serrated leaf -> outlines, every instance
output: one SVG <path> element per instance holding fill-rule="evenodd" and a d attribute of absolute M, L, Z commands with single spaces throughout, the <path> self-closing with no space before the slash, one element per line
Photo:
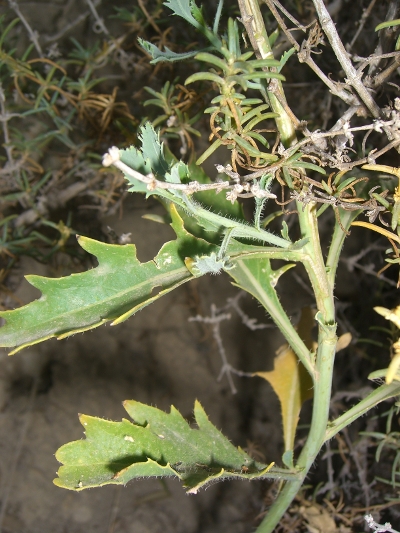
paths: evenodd
<path fill-rule="evenodd" d="M 154 174 L 164 177 L 165 175 L 170 169 L 168 164 L 164 157 L 162 145 L 159 138 L 159 134 L 154 129 L 152 125 L 148 122 L 141 128 L 138 136 L 142 144 L 142 152 L 144 161 L 149 161 L 150 166 Z"/>
<path fill-rule="evenodd" d="M 293 451 L 291 448 L 290 450 L 286 450 L 282 456 L 282 461 L 285 466 L 290 469 L 293 469 L 294 467 L 294 456 Z"/>
<path fill-rule="evenodd" d="M 13 353 L 25 347 L 53 337 L 61 338 L 99 326 L 108 321 L 114 325 L 125 320 L 136 312 L 193 277 L 184 263 L 185 257 L 212 253 L 215 248 L 208 243 L 191 235 L 184 229 L 182 220 L 173 205 L 170 211 L 172 218 L 172 225 L 178 238 L 165 244 L 154 259 L 145 263 L 138 262 L 135 245 L 113 245 L 100 242 L 84 237 L 79 238 L 80 245 L 87 251 L 97 257 L 99 265 L 92 270 L 62 278 L 48 278 L 37 276 L 27 276 L 27 280 L 42 292 L 42 297 L 16 310 L 0 312 L 0 316 L 6 320 L 6 324 L 0 329 L 0 347 L 18 347 Z M 161 288 L 160 292 L 154 295 L 154 288 Z"/>
<path fill-rule="evenodd" d="M 184 179 L 188 177 L 189 173 L 189 169 L 185 163 L 180 161 L 172 165 L 170 170 L 165 176 L 165 180 L 170 183 L 181 183 Z"/>
<path fill-rule="evenodd" d="M 198 192 L 193 195 L 194 201 L 199 202 L 203 209 L 217 213 L 224 213 L 225 217 L 239 221 L 245 221 L 242 206 L 236 201 L 233 205 L 226 197 L 226 192 L 224 191 L 217 193 L 213 190 Z M 213 244 L 221 244 L 221 226 L 216 226 L 210 223 L 203 217 L 197 216 L 188 213 L 186 209 L 178 208 L 178 211 L 188 232 L 196 237 L 201 238 Z M 197 181 L 202 184 L 211 183 L 211 181 L 202 168 L 194 164 L 191 164 L 186 168 L 191 181 Z M 164 206 L 169 209 L 168 205 Z"/>
<path fill-rule="evenodd" d="M 149 174 L 152 170 L 150 164 L 150 162 L 145 160 L 141 151 L 137 149 L 133 146 L 128 147 L 130 148 L 119 150 L 121 161 L 130 167 L 145 175 Z M 130 191 L 133 192 L 148 193 L 146 184 L 142 182 L 131 177 L 126 177 L 129 182 L 131 186 Z"/>
<path fill-rule="evenodd" d="M 56 454 L 56 459 L 62 463 L 54 482 L 57 486 L 78 491 L 87 488 L 109 484 L 125 484 L 132 479 L 146 477 L 165 477 L 174 476 L 180 479 L 189 493 L 196 493 L 200 488 L 213 481 L 234 478 L 254 479 L 267 476 L 274 464 L 267 465 L 256 462 L 240 448 L 236 448 L 209 420 L 200 403 L 196 401 L 194 409 L 194 416 L 198 429 L 191 428 L 187 422 L 173 406 L 168 414 L 156 408 L 134 401 L 125 401 L 124 406 L 134 423 L 124 419 L 120 422 L 113 422 L 93 417 L 82 415 L 80 420 L 85 429 L 86 439 L 69 443 L 61 447 Z"/>
<path fill-rule="evenodd" d="M 198 20 L 199 16 L 199 9 L 193 0 L 168 0 L 163 4 L 167 7 L 176 15 L 180 16 L 192 25 L 198 29 L 200 29 L 202 26 Z"/>
<path fill-rule="evenodd" d="M 202 6 L 199 8 L 193 0 L 190 1 L 190 6 L 191 12 L 196 21 L 200 23 L 201 27 L 205 25 L 205 22 L 202 11 Z"/>
<path fill-rule="evenodd" d="M 160 141 L 158 132 L 156 132 L 150 122 L 141 127 L 138 136 L 142 145 L 141 151 L 132 146 L 119 152 L 121 161 L 133 169 L 145 175 L 152 172 L 166 181 L 173 183 L 179 183 L 187 176 L 188 172 L 187 166 L 181 161 L 169 163 L 164 155 L 163 145 Z M 129 192 L 137 192 L 151 194 L 144 182 L 137 180 L 131 176 L 124 175 L 131 186 Z"/>
<path fill-rule="evenodd" d="M 253 228 L 252 226 L 241 221 L 234 221 L 227 217 L 208 210 L 204 207 L 191 199 L 190 195 L 187 195 L 179 190 L 172 188 L 168 190 L 160 187 L 156 187 L 146 194 L 156 194 L 161 200 L 165 204 L 171 205 L 171 201 L 179 207 L 181 213 L 189 213 L 189 218 L 191 217 L 196 220 L 197 225 L 201 227 L 210 238 L 205 237 L 205 240 L 214 244 L 219 244 L 221 241 L 221 236 L 228 230 L 234 228 L 237 237 L 261 240 L 286 249 L 293 245 L 291 243 L 266 231 Z M 174 168 L 173 159 L 170 165 L 164 157 L 162 149 L 162 145 L 155 140 L 155 133 L 153 129 L 149 129 L 152 142 L 153 142 L 155 155 L 153 157 L 156 162 L 163 161 L 170 167 Z M 190 170 L 188 176 L 184 175 L 188 172 L 186 165 L 180 163 L 176 163 L 176 167 L 178 174 L 173 175 L 168 173 L 163 174 L 166 180 L 181 179 L 191 179 L 192 177 Z M 126 175 L 127 180 L 134 185 L 133 189 L 144 192 L 137 180 L 131 178 L 128 171 Z M 219 238 L 219 242 L 215 242 L 215 237 L 218 233 Z M 198 230 L 194 229 L 195 235 L 198 236 Z M 148 154 L 147 161 L 152 154 Z M 145 141 L 142 134 L 143 145 Z M 143 152 L 143 160 L 146 154 Z M 136 149 L 134 154 L 138 155 Z"/>

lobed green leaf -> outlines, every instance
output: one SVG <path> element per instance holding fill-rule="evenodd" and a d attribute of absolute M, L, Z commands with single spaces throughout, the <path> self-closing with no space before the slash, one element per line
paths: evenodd
<path fill-rule="evenodd" d="M 154 174 L 163 177 L 169 170 L 169 165 L 164 157 L 162 144 L 160 142 L 159 133 L 155 131 L 152 125 L 148 121 L 140 130 L 140 132 L 138 136 L 142 144 L 142 153 L 144 161 L 149 161 L 150 166 Z"/>
<path fill-rule="evenodd" d="M 253 479 L 263 477 L 277 477 L 285 474 L 289 479 L 297 474 L 288 470 L 272 469 L 273 463 L 267 465 L 256 462 L 240 448 L 236 448 L 209 420 L 200 403 L 196 401 L 193 413 L 198 428 L 192 428 L 177 410 L 172 406 L 169 414 L 156 408 L 134 401 L 125 401 L 124 406 L 134 423 L 124 419 L 120 422 L 113 422 L 93 417 L 82 415 L 80 420 L 85 429 L 86 439 L 72 442 L 64 445 L 56 452 L 56 457 L 62 464 L 54 481 L 56 485 L 67 489 L 79 491 L 87 488 L 109 484 L 125 484 L 132 479 L 146 477 L 178 477 L 183 483 L 189 493 L 196 493 L 200 488 L 213 481 L 231 478 Z"/>
<path fill-rule="evenodd" d="M 196 28 L 199 29 L 202 27 L 203 18 L 202 17 L 201 12 L 193 0 L 168 0 L 164 2 L 164 5 L 173 11 L 174 14 L 179 16 L 188 22 Z"/>
<path fill-rule="evenodd" d="M 154 260 L 144 263 L 138 262 L 135 245 L 114 245 L 100 242 L 84 237 L 79 237 L 79 242 L 82 247 L 97 258 L 99 265 L 90 271 L 55 279 L 36 276 L 26 276 L 29 283 L 41 291 L 42 297 L 18 309 L 0 312 L 0 316 L 6 320 L 6 324 L 0 329 L 0 347 L 18 347 L 10 353 L 14 353 L 23 348 L 53 337 L 60 339 L 76 333 L 95 328 L 110 320 L 113 326 L 125 320 L 135 313 L 193 277 L 185 265 L 184 258 L 209 253 L 215 248 L 204 240 L 195 238 L 184 229 L 182 220 L 175 208 L 171 206 L 172 225 L 177 235 L 177 239 L 164 244 Z M 162 288 L 156 295 L 153 290 L 158 287 Z"/>

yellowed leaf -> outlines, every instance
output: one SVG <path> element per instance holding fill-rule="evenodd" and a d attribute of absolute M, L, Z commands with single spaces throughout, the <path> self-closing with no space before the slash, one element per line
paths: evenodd
<path fill-rule="evenodd" d="M 374 307 L 374 310 L 379 314 L 388 320 L 392 321 L 399 329 L 400 327 L 400 306 L 397 306 L 397 307 L 391 310 L 381 307 Z"/>
<path fill-rule="evenodd" d="M 291 348 L 286 344 L 278 349 L 274 363 L 274 370 L 267 372 L 257 372 L 256 374 L 269 382 L 280 401 L 281 407 L 285 451 L 293 449 L 296 430 L 302 405 L 306 400 L 311 398 L 313 394 L 312 385 L 312 379 Z M 298 326 L 298 332 L 308 348 L 311 350 L 316 350 L 316 344 L 313 340 L 312 335 L 312 329 L 314 325 L 314 314 L 311 308 L 307 307 L 302 310 L 301 317 Z"/>
<path fill-rule="evenodd" d="M 351 333 L 347 332 L 348 333 L 345 333 L 339 337 L 336 346 L 336 353 L 344 349 L 351 343 L 352 337 Z"/>
<path fill-rule="evenodd" d="M 391 384 L 394 380 L 400 380 L 399 370 L 400 368 L 400 354 L 397 354 L 392 360 L 388 368 L 388 371 L 386 375 L 386 382 L 387 384 Z"/>
<path fill-rule="evenodd" d="M 371 170 L 374 170 L 380 172 L 385 172 L 389 174 L 397 176 L 400 180 L 400 168 L 392 167 L 385 165 L 380 165 L 366 164 L 368 165 L 364 165 L 360 168 Z"/>
<path fill-rule="evenodd" d="M 388 385 L 394 381 L 392 380 L 400 380 L 399 369 L 400 371 L 400 340 L 399 340 L 393 344 L 393 350 L 394 354 L 390 364 L 388 368 L 385 381 Z M 379 314 L 388 320 L 395 324 L 396 328 L 400 328 L 400 306 L 398 306 L 391 310 L 381 307 L 375 307 L 374 310 Z"/>
<path fill-rule="evenodd" d="M 352 222 L 351 226 L 361 226 L 381 234 L 389 239 L 391 239 L 397 242 L 398 243 L 400 243 L 400 237 L 392 232 L 368 222 L 358 221 L 354 221 L 356 222 Z"/>

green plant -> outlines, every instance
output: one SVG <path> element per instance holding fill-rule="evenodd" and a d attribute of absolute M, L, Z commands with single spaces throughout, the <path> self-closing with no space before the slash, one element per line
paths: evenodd
<path fill-rule="evenodd" d="M 377 193 L 377 186 L 368 187 L 369 179 L 352 169 L 363 164 L 366 171 L 388 172 L 397 176 L 400 170 L 376 165 L 374 160 L 400 144 L 398 98 L 392 106 L 381 110 L 368 89 L 377 79 L 363 81 L 350 60 L 322 0 L 313 0 L 319 22 L 312 26 L 300 47 L 277 11 L 278 2 L 266 1 L 292 48 L 276 59 L 274 55 L 275 34 L 269 38 L 257 0 L 239 0 L 241 19 L 253 49 L 242 51 L 238 22 L 229 18 L 225 32 L 219 31 L 223 2 L 219 2 L 213 26 L 209 26 L 194 1 L 168 0 L 165 5 L 197 30 L 206 42 L 203 50 L 178 53 L 167 48 L 159 50 L 153 43 L 141 40 L 142 47 L 153 56 L 153 62 L 187 60 L 208 64 L 210 68 L 191 75 L 184 84 L 211 82 L 216 94 L 204 112 L 210 114 L 210 147 L 196 160 L 199 165 L 222 145 L 231 151 L 231 164 L 216 166 L 222 177 L 214 182 L 196 165 L 179 161 L 162 144 L 159 135 L 149 122 L 141 127 L 139 134 L 141 148 L 111 148 L 102 160 L 105 167 L 113 166 L 124 173 L 131 191 L 157 197 L 167 209 L 176 239 L 164 245 L 152 262 L 139 263 L 134 245 L 118 246 L 79 237 L 80 246 L 96 257 L 100 265 L 89 271 L 58 279 L 29 276 L 28 281 L 42 292 L 42 297 L 22 308 L 0 313 L 7 323 L 0 331 L 1 345 L 14 348 L 12 352 L 53 337 L 60 339 L 110 322 L 114 326 L 182 284 L 202 275 L 226 272 L 236 284 L 259 301 L 285 336 L 288 346 L 277 359 L 274 372 L 257 372 L 271 383 L 281 402 L 285 449 L 280 466 L 256 461 L 239 448 L 235 448 L 209 421 L 199 403 L 195 403 L 195 418 L 198 428 L 193 430 L 174 407 L 169 414 L 131 400 L 123 404 L 133 421 L 112 422 L 82 415 L 87 440 L 65 444 L 56 454 L 62 464 L 55 484 L 73 490 L 108 484 L 123 484 L 136 477 L 177 476 L 191 494 L 212 481 L 232 478 L 255 479 L 279 479 L 285 482 L 276 500 L 257 530 L 262 533 L 272 532 L 295 497 L 322 447 L 336 434 L 384 400 L 400 395 L 400 383 L 393 376 L 341 416 L 329 421 L 332 379 L 338 338 L 334 302 L 334 284 L 342 246 L 352 224 L 376 230 L 390 239 L 391 264 L 399 259 L 398 188 Z M 314 70 L 335 95 L 349 107 L 330 131 L 310 131 L 305 123 L 297 119 L 286 101 L 281 70 L 294 53 Z M 304 267 L 315 297 L 316 314 L 305 316 L 303 327 L 296 329 L 281 304 L 276 289 L 282 275 L 298 263 Z M 277 182 L 282 191 L 282 205 L 296 202 L 297 238 L 289 236 L 289 225 L 283 220 L 279 236 L 268 227 L 277 214 L 264 215 L 264 211 L 278 196 L 271 190 Z M 323 30 L 347 78 L 346 83 L 333 83 L 314 62 L 310 54 L 322 41 Z M 348 150 L 358 131 L 383 133 L 388 140 L 384 147 L 351 161 Z M 193 122 L 178 113 L 179 100 L 174 99 L 172 87 L 167 84 L 160 92 L 150 91 L 155 98 L 149 102 L 164 109 L 163 121 L 176 114 L 180 122 L 178 133 Z M 294 436 L 302 403 L 313 390 L 312 422 L 300 454 L 294 455 Z M 325 259 L 318 224 L 329 205 L 334 211 L 333 231 Z M 246 220 L 237 198 L 254 198 L 254 214 L 252 222 Z M 350 121 L 356 112 L 366 118 L 372 115 L 372 122 L 351 128 Z M 392 232 L 376 225 L 385 213 L 390 216 Z M 51 78 L 37 80 L 43 91 L 54 90 Z M 318 329 L 318 341 L 313 344 L 310 332 L 315 322 Z M 85 99 L 87 107 L 97 109 L 98 100 Z M 354 222 L 364 212 L 370 222 Z M 315 175 L 326 176 L 326 166 L 334 170 L 325 180 Z M 104 129 L 109 125 L 107 114 L 101 115 Z M 272 261 L 284 262 L 274 269 Z M 307 29 L 294 21 L 303 32 Z"/>

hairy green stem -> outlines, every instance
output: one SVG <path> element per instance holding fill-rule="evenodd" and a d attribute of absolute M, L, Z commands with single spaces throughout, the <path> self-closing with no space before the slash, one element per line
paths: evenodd
<path fill-rule="evenodd" d="M 189 213 L 196 219 L 200 226 L 202 225 L 202 220 L 215 227 L 216 230 L 223 228 L 226 230 L 234 229 L 234 236 L 239 238 L 252 239 L 274 245 L 283 249 L 290 249 L 293 245 L 293 243 L 283 238 L 273 234 L 265 230 L 254 227 L 239 221 L 233 220 L 213 212 L 205 208 L 199 203 L 195 201 L 188 195 L 182 194 L 178 194 L 174 191 L 170 191 L 165 189 L 158 189 L 158 195 L 177 205 Z M 125 174 L 130 175 L 131 169 L 126 165 L 115 165 L 122 170 Z"/>
<path fill-rule="evenodd" d="M 274 529 L 295 497 L 323 444 L 328 420 L 335 349 L 337 340 L 333 296 L 333 284 L 328 277 L 321 250 L 315 205 L 304 206 L 298 202 L 299 219 L 302 238 L 309 239 L 301 251 L 307 256 L 303 263 L 310 279 L 315 294 L 318 311 L 319 332 L 318 339 L 318 347 L 313 375 L 314 383 L 314 397 L 312 418 L 310 430 L 306 443 L 298 459 L 296 466 L 301 474 L 298 480 L 286 483 L 281 492 L 257 530 L 257 533 L 271 533 Z M 238 0 L 242 18 L 253 47 L 259 57 L 270 59 L 273 55 L 259 6 L 258 0 Z M 283 144 L 288 147 L 296 142 L 295 123 L 287 104 L 281 83 L 274 79 L 274 91 L 269 85 L 267 93 L 272 109 L 280 115 L 276 122 Z M 283 309 L 276 309 L 277 313 L 273 318 L 285 335 L 290 334 L 281 327 L 288 318 Z M 338 255 L 330 268 L 335 271 L 338 259 Z M 314 366 L 308 356 L 309 366 Z M 338 237 L 336 245 L 340 245 Z M 295 343 L 294 351 L 297 352 Z"/>
<path fill-rule="evenodd" d="M 327 441 L 334 437 L 337 433 L 349 425 L 381 402 L 394 397 L 400 395 L 400 383 L 397 381 L 390 384 L 385 384 L 376 389 L 352 408 L 332 422 L 329 423 L 325 435 L 325 441 Z"/>
<path fill-rule="evenodd" d="M 264 230 L 253 227 L 212 212 L 206 209 L 199 204 L 185 197 L 184 203 L 179 203 L 178 199 L 173 199 L 174 202 L 184 208 L 189 209 L 195 218 L 201 223 L 201 217 L 217 227 L 224 227 L 228 230 L 233 228 L 235 237 L 244 238 L 249 238 L 275 245 L 286 250 L 292 246 L 291 242 Z"/>
<path fill-rule="evenodd" d="M 315 205 L 311 204 L 305 206 L 298 204 L 300 226 L 302 237 L 308 237 L 308 243 L 303 247 L 309 258 L 304 263 L 315 294 L 318 311 L 317 318 L 319 326 L 318 339 L 318 347 L 315 365 L 314 392 L 313 410 L 310 430 L 305 444 L 296 464 L 296 468 L 302 473 L 300 479 L 292 482 L 287 482 L 263 521 L 257 529 L 257 533 L 271 533 L 278 524 L 283 515 L 301 487 L 308 472 L 326 439 L 326 428 L 328 423 L 332 378 L 336 345 L 337 340 L 332 285 L 328 279 L 320 245 Z"/>
<path fill-rule="evenodd" d="M 306 206 L 299 201 L 297 205 L 299 221 L 302 238 L 306 237 L 309 241 L 304 245 L 303 250 L 308 257 L 304 264 L 312 286 L 316 300 L 317 308 L 322 315 L 325 324 L 334 324 L 333 290 L 333 283 L 330 283 L 327 275 L 327 271 L 322 253 L 320 242 L 318 227 L 318 222 L 316 214 L 317 211 L 315 203 L 311 203 Z M 336 264 L 340 258 L 337 255 Z M 332 263 L 331 268 L 335 268 Z"/>

